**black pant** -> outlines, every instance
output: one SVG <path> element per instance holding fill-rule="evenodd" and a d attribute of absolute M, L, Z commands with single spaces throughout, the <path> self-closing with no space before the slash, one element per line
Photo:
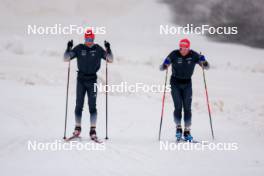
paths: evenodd
<path fill-rule="evenodd" d="M 191 125 L 192 114 L 191 110 L 192 96 L 192 84 L 191 79 L 185 80 L 180 80 L 173 77 L 172 76 L 170 81 L 171 87 L 171 94 L 173 99 L 174 105 L 174 121 L 176 125 L 181 125 L 182 113 L 182 107 L 184 111 L 184 119 L 185 127 L 190 127 Z"/>
<path fill-rule="evenodd" d="M 76 95 L 76 99 L 75 116 L 76 124 L 80 125 L 81 123 L 82 114 L 84 103 L 84 101 L 86 93 L 87 93 L 88 99 L 88 103 L 90 115 L 90 118 L 91 126 L 96 126 L 97 115 L 96 102 L 97 92 L 96 81 L 87 80 L 79 76 L 78 75 L 77 82 Z"/>

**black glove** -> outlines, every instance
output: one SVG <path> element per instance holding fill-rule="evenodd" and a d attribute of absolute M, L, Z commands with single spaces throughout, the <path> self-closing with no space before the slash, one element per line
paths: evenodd
<path fill-rule="evenodd" d="M 68 41 L 67 46 L 67 51 L 71 50 L 73 46 L 73 40 L 69 40 L 71 41 Z"/>
<path fill-rule="evenodd" d="M 161 64 L 163 65 L 160 65 L 159 69 L 161 70 L 159 71 L 163 71 L 167 69 L 168 67 L 169 66 L 165 64 Z"/>
<path fill-rule="evenodd" d="M 104 45 L 108 53 L 111 51 L 110 47 L 110 43 L 106 41 L 104 41 Z"/>
<path fill-rule="evenodd" d="M 208 65 L 209 65 L 207 61 L 204 61 L 203 64 L 204 67 L 208 67 Z"/>

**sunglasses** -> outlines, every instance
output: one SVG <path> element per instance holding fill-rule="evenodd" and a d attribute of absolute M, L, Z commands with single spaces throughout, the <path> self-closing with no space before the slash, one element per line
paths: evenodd
<path fill-rule="evenodd" d="M 93 43 L 94 41 L 94 39 L 92 38 L 85 38 L 85 43 Z"/>
<path fill-rule="evenodd" d="M 189 48 L 182 48 L 184 47 L 180 48 L 180 50 L 189 50 Z"/>

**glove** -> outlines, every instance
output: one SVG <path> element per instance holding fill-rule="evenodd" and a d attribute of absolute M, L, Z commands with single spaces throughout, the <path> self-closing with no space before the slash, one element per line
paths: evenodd
<path fill-rule="evenodd" d="M 110 43 L 106 41 L 104 41 L 104 45 L 108 53 L 109 53 L 111 49 L 110 48 Z"/>
<path fill-rule="evenodd" d="M 205 61 L 202 63 L 204 67 L 208 67 L 209 65 L 210 64 L 206 61 Z"/>
<path fill-rule="evenodd" d="M 71 41 L 68 41 L 67 45 L 67 49 L 68 51 L 72 49 L 73 45 L 73 40 L 69 40 Z"/>
<path fill-rule="evenodd" d="M 161 72 L 162 71 L 163 71 L 167 69 L 169 67 L 167 65 L 163 64 L 162 65 L 161 64 L 159 68 Z"/>
<path fill-rule="evenodd" d="M 110 43 L 106 41 L 104 41 L 104 44 L 106 49 L 110 49 Z"/>

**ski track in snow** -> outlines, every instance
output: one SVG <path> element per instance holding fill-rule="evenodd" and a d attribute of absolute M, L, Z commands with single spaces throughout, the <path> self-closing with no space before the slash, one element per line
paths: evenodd
<path fill-rule="evenodd" d="M 114 64 L 109 65 L 109 80 L 111 85 L 125 81 L 130 83 L 143 82 L 147 84 L 164 84 L 165 73 L 159 72 L 158 67 L 164 57 L 175 48 L 180 37 L 162 36 L 158 34 L 160 24 L 169 24 L 170 16 L 167 6 L 150 0 L 139 1 L 131 0 L 124 2 L 117 0 L 109 3 L 101 0 L 96 1 L 99 5 L 107 3 L 110 7 L 105 6 L 88 12 L 78 4 L 87 3 L 82 1 L 69 4 L 59 1 L 46 1 L 37 5 L 36 10 L 28 8 L 24 12 L 15 7 L 33 6 L 28 2 L 22 1 L 17 4 L 3 2 L 1 18 L 8 16 L 10 20 L 20 18 L 16 24 L 1 28 L 0 59 L 0 121 L 1 128 L 0 159 L 1 170 L 3 175 L 66 175 L 83 174 L 103 176 L 116 175 L 148 175 L 152 176 L 192 174 L 211 175 L 264 175 L 263 147 L 264 143 L 264 133 L 263 74 L 264 66 L 263 59 L 264 51 L 237 45 L 213 43 L 200 36 L 190 36 L 193 48 L 204 53 L 212 65 L 212 69 L 206 73 L 216 139 L 214 142 L 237 142 L 239 146 L 239 151 L 160 151 L 157 138 L 160 118 L 162 93 L 116 94 L 109 94 L 109 134 L 110 140 L 105 141 L 106 151 L 51 151 L 35 152 L 27 150 L 28 140 L 36 140 L 40 142 L 51 142 L 62 139 L 64 123 L 66 77 L 67 64 L 62 62 L 62 54 L 65 48 L 65 43 L 72 37 L 76 43 L 80 42 L 80 36 L 49 36 L 41 38 L 37 36 L 26 36 L 22 33 L 25 29 L 24 19 L 30 23 L 42 22 L 46 24 L 56 23 L 60 20 L 62 24 L 75 23 L 88 23 L 83 15 L 87 13 L 89 17 L 94 18 L 94 22 L 88 21 L 93 25 L 105 25 L 110 32 L 105 36 L 98 36 L 97 42 L 101 44 L 104 38 L 111 41 L 116 60 Z M 192 133 L 197 140 L 204 140 L 211 141 L 209 122 L 205 101 L 201 70 L 197 67 L 194 74 L 193 83 L 194 90 L 193 101 L 193 126 Z M 162 140 L 173 142 L 175 129 L 172 117 L 173 107 L 172 98 L 167 93 L 162 135 Z M 74 119 L 76 62 L 73 61 L 71 70 L 69 108 L 69 116 L 67 130 L 67 137 L 71 134 L 74 127 Z M 98 136 L 103 139 L 105 134 L 105 98 L 103 93 L 99 93 L 97 102 L 98 108 Z M 84 109 L 82 138 L 87 138 L 89 131 L 89 116 L 86 102 Z M 99 81 L 104 83 L 104 63 L 98 75 Z M 54 2 L 54 9 L 47 9 L 47 5 Z M 77 7 L 72 11 L 68 12 L 69 7 Z M 73 16 L 64 18 L 69 13 Z M 54 17 L 54 12 L 59 17 Z"/>
<path fill-rule="evenodd" d="M 136 174 L 151 175 L 159 175 L 163 174 L 172 175 L 176 173 L 184 173 L 191 163 L 195 163 L 196 167 L 189 172 L 196 172 L 205 173 L 210 171 L 223 170 L 217 174 L 229 173 L 228 168 L 232 165 L 232 173 L 243 175 L 247 175 L 253 171 L 257 174 L 262 173 L 263 161 L 258 153 L 261 152 L 263 140 L 257 141 L 254 134 L 247 134 L 248 130 L 232 124 L 225 120 L 215 119 L 214 122 L 216 131 L 217 141 L 238 141 L 240 147 L 240 151 L 234 152 L 184 152 L 174 151 L 168 152 L 159 150 L 159 144 L 156 138 L 158 127 L 160 108 L 160 101 L 151 101 L 147 98 L 132 98 L 109 96 L 111 104 L 121 108 L 111 108 L 110 122 L 110 140 L 105 142 L 106 147 L 106 151 L 86 151 L 34 152 L 26 150 L 27 144 L 27 140 L 34 139 L 41 141 L 51 142 L 61 138 L 62 126 L 63 117 L 57 117 L 58 112 L 63 115 L 63 106 L 58 106 L 37 117 L 39 122 L 28 126 L 16 116 L 12 118 L 18 119 L 15 124 L 18 128 L 12 131 L 9 126 L 2 126 L 3 131 L 11 130 L 12 136 L 5 136 L 4 141 L 1 146 L 1 164 L 6 166 L 2 171 L 14 174 L 19 171 L 27 174 L 39 172 L 44 173 L 54 173 L 48 170 L 53 169 L 54 172 L 67 175 L 75 172 L 71 170 L 77 170 L 82 173 L 96 173 L 99 175 L 113 174 L 118 175 L 132 175 Z M 63 95 L 61 91 L 62 88 L 54 89 L 54 87 L 35 85 L 36 89 L 30 90 L 23 85 L 16 83 L 4 83 L 1 97 L 8 94 L 4 90 L 10 90 L 10 85 L 19 88 L 23 94 L 20 102 L 25 102 L 29 94 L 33 94 L 31 98 L 33 102 L 38 102 L 38 95 L 40 90 L 53 91 L 58 97 Z M 196 121 L 194 118 L 194 134 L 206 140 L 210 140 L 208 119 L 204 117 L 206 113 L 196 115 Z M 169 102 L 165 115 L 162 137 L 164 141 L 172 142 L 174 129 L 172 125 L 172 119 L 169 119 L 172 104 Z M 128 113 L 124 118 L 123 111 L 132 112 L 128 107 L 121 106 L 125 100 L 134 107 L 138 108 L 150 101 L 152 102 L 152 106 L 147 106 L 141 113 L 149 116 L 143 117 L 133 113 Z M 102 139 L 104 135 L 104 116 L 100 115 L 98 133 Z M 226 129 L 231 129 L 239 134 L 246 134 L 247 139 L 241 138 L 241 135 L 237 136 L 230 135 L 231 130 L 218 129 L 223 127 L 224 125 Z M 56 101 L 50 102 L 50 107 L 55 106 L 64 100 L 59 98 Z M 68 131 L 72 130 L 73 120 L 69 119 Z M 33 110 L 45 102 L 38 104 L 32 104 Z M 82 133 L 83 137 L 89 134 L 87 128 Z M 103 104 L 98 104 L 101 113 L 104 109 Z M 88 123 L 87 115 L 87 110 L 84 118 L 84 122 Z M 9 123 L 9 118 L 0 124 Z M 123 126 L 132 126 L 129 128 L 120 128 Z M 99 99 L 104 99 L 100 94 Z M 30 129 L 35 132 L 30 134 Z M 75 169 L 71 169 L 72 165 L 74 165 Z M 9 170 L 11 167 L 17 169 Z M 74 96 L 69 98 L 73 100 Z M 11 102 L 7 101 L 9 106 Z M 47 116 L 52 113 L 51 117 Z M 66 169 L 62 168 L 66 165 Z M 73 105 L 70 111 L 73 110 Z M 26 121 L 29 123 L 30 119 Z M 7 164 L 5 160 L 9 161 Z"/>

